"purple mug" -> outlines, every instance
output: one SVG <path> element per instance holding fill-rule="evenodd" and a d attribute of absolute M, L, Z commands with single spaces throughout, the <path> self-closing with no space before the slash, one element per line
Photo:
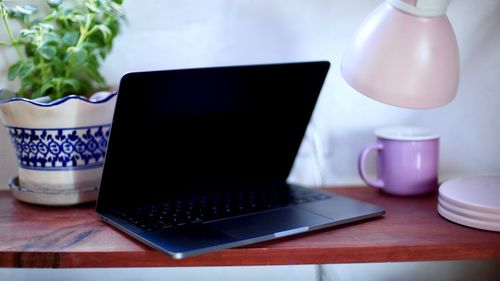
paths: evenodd
<path fill-rule="evenodd" d="M 361 178 L 369 185 L 380 189 L 387 193 L 401 196 L 420 195 L 431 193 L 437 190 L 438 182 L 439 142 L 439 136 L 425 128 L 403 126 L 399 127 L 392 127 L 379 129 L 374 132 L 377 137 L 377 142 L 369 145 L 360 152 L 358 163 L 358 167 Z M 378 177 L 375 179 L 368 176 L 366 169 L 366 159 L 369 153 L 374 150 L 378 151 L 377 162 L 377 173 Z"/>

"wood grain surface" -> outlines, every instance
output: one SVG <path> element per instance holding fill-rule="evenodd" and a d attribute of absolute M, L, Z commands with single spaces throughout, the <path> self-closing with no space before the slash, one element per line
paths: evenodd
<path fill-rule="evenodd" d="M 99 220 L 92 204 L 75 207 L 44 207 L 22 203 L 14 199 L 8 191 L 0 191 L 0 267 L 44 267 L 61 268 L 84 267 L 129 267 L 263 265 L 322 264 L 339 263 L 416 261 L 437 260 L 488 259 L 500 258 L 500 233 L 479 230 L 457 225 L 439 216 L 436 210 L 437 200 L 435 195 L 417 198 L 402 198 L 385 195 L 372 188 L 360 187 L 361 188 L 344 187 L 323 189 L 329 192 L 333 192 L 382 206 L 386 209 L 386 216 L 379 218 L 244 247 L 224 250 L 180 260 L 175 260 L 130 238 Z"/>

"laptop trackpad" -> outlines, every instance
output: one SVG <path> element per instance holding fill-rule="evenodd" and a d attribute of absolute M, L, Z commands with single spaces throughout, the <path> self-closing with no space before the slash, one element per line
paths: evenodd
<path fill-rule="evenodd" d="M 303 232 L 316 225 L 327 223 L 333 221 L 327 218 L 307 211 L 292 207 L 239 217 L 207 224 L 212 228 L 222 232 L 232 237 L 239 239 L 245 239 L 274 234 L 278 237 Z"/>

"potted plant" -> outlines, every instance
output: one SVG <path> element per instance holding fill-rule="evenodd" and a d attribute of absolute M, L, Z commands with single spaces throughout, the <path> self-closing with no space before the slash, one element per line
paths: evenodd
<path fill-rule="evenodd" d="M 18 159 L 18 177 L 14 177 L 9 184 L 15 198 L 32 203 L 50 205 L 69 205 L 95 200 L 104 160 L 116 95 L 111 93 L 101 92 L 106 89 L 105 81 L 99 70 L 101 64 L 111 50 L 115 38 L 124 19 L 124 15 L 121 9 L 122 0 L 87 0 L 75 1 L 47 0 L 45 6 L 17 5 L 15 1 L 0 0 L 0 15 L 5 29 L 6 39 L 0 37 L 0 47 L 14 49 L 16 57 L 8 70 L 8 79 L 18 81 L 18 89 L 13 96 L 9 96 L 10 91 L 3 91 L 0 95 L 4 100 L 0 101 L 0 117 L 9 133 Z"/>

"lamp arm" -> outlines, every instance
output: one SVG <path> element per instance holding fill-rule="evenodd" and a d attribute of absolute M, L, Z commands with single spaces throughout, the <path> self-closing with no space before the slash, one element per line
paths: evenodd
<path fill-rule="evenodd" d="M 451 0 L 387 0 L 391 5 L 396 8 L 410 14 L 422 17 L 435 17 L 444 15 Z"/>

